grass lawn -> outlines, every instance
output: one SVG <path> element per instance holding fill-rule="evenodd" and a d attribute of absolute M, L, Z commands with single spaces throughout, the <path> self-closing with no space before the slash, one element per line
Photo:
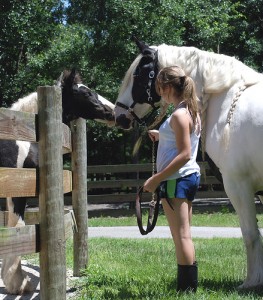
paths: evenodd
<path fill-rule="evenodd" d="M 227 208 L 223 208 L 221 211 L 214 213 L 205 212 L 203 213 L 194 213 L 192 220 L 192 226 L 197 226 L 228 227 L 239 227 L 239 223 L 237 215 L 235 212 L 229 212 Z M 89 226 L 93 227 L 102 226 L 137 226 L 136 216 L 134 215 L 129 217 L 119 217 L 115 218 L 111 217 L 105 217 L 89 218 Z M 157 225 L 162 226 L 168 225 L 162 210 L 161 211 L 158 218 Z M 258 224 L 259 227 L 263 227 L 263 214 L 257 214 Z M 146 224 L 146 215 L 144 218 L 144 224 Z"/>
<path fill-rule="evenodd" d="M 203 239 L 194 239 L 199 269 L 199 287 L 196 294 L 177 294 L 176 289 L 176 278 L 177 268 L 173 243 L 171 239 L 121 239 L 99 238 L 89 238 L 89 259 L 88 268 L 83 271 L 83 276 L 72 283 L 76 290 L 76 300 L 99 299 L 151 299 L 155 300 L 160 299 L 166 300 L 173 299 L 234 299 L 263 299 L 263 291 L 238 291 L 237 287 L 242 283 L 246 275 L 246 257 L 242 239 L 225 238 Z M 236 214 L 223 211 L 216 213 L 210 213 L 194 214 L 193 219 L 193 226 L 239 226 Z M 89 218 L 89 226 L 122 226 L 136 225 L 136 217 L 114 218 Z M 68 267 L 72 269 L 72 241 L 69 240 L 67 246 L 67 259 Z M 157 225 L 167 225 L 165 217 L 161 214 Z M 263 217 L 258 214 L 259 226 L 263 223 Z"/>
<path fill-rule="evenodd" d="M 179 299 L 222 300 L 228 299 L 235 300 L 242 299 L 246 300 L 263 299 L 263 290 L 253 291 L 238 291 L 237 288 L 246 277 L 246 256 L 242 238 L 221 238 L 205 239 L 195 238 L 194 241 L 199 269 L 199 286 L 196 294 L 177 294 L 176 287 L 177 267 L 172 239 L 122 239 L 100 238 L 88 238 L 88 268 L 83 271 L 83 276 L 71 282 L 71 287 L 77 290 L 74 300 L 118 300 L 122 299 L 165 300 Z M 210 213 L 194 214 L 193 219 L 193 226 L 238 226 L 238 220 L 236 214 L 224 211 L 216 213 Z M 89 226 L 115 226 L 136 225 L 136 217 L 108 218 L 89 218 Z M 73 269 L 73 242 L 71 238 L 67 242 L 67 269 Z M 165 217 L 161 214 L 157 225 L 167 225 Z M 38 255 L 26 257 L 37 265 Z M 260 228 L 263 222 L 262 215 L 258 214 Z"/>
<path fill-rule="evenodd" d="M 263 291 L 238 292 L 236 288 L 240 284 L 245 277 L 246 259 L 242 239 L 224 239 L 220 238 L 208 239 L 194 239 L 199 268 L 199 287 L 196 294 L 178 294 L 176 291 L 176 275 L 177 269 L 174 254 L 174 247 L 171 239 L 148 239 L 144 240 L 132 239 L 121 239 L 91 238 L 89 241 L 89 266 L 84 272 L 84 276 L 74 282 L 77 291 L 76 300 L 99 299 L 161 299 L 165 300 L 172 299 L 216 299 L 220 300 L 225 299 L 262 299 Z M 69 240 L 67 249 L 71 253 L 72 242 Z M 67 261 L 70 266 L 72 261 Z"/>

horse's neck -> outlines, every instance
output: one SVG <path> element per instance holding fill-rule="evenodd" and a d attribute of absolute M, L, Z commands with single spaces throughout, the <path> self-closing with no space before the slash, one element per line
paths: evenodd
<path fill-rule="evenodd" d="M 21 98 L 11 106 L 11 110 L 27 112 L 36 114 L 38 112 L 37 101 L 37 92 L 34 92 L 23 98 Z"/>
<path fill-rule="evenodd" d="M 183 47 L 171 46 L 163 44 L 158 47 L 158 59 L 160 68 L 177 65 L 178 66 L 179 66 L 185 71 L 186 75 L 190 76 L 191 73 L 197 68 L 198 60 L 198 56 L 200 51 L 196 48 L 192 47 Z"/>

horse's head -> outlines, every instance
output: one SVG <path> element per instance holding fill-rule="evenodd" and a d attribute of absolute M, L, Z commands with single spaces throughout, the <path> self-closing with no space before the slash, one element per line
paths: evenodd
<path fill-rule="evenodd" d="M 134 60 L 126 74 L 114 109 L 116 125 L 121 127 L 124 129 L 130 129 L 133 125 L 134 121 L 136 121 L 140 124 L 147 124 L 147 116 L 150 111 L 157 109 L 161 98 L 156 92 L 155 87 L 155 82 L 158 71 L 158 53 L 155 47 L 150 47 L 144 43 L 135 38 L 134 38 L 137 45 L 140 50 L 141 54 Z"/>
<path fill-rule="evenodd" d="M 58 80 L 57 85 L 61 86 L 62 90 L 63 121 L 63 122 L 68 123 L 72 120 L 76 118 L 81 117 L 85 119 L 90 119 L 98 121 L 112 125 L 115 123 L 113 110 L 115 105 L 96 93 L 92 91 L 86 86 L 82 82 L 81 78 L 78 72 L 74 69 L 70 71 L 64 71 Z"/>

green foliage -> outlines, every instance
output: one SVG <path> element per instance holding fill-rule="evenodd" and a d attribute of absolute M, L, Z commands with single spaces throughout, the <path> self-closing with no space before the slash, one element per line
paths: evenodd
<path fill-rule="evenodd" d="M 127 69 L 138 53 L 138 49 L 130 38 L 133 33 L 149 44 L 154 45 L 163 43 L 181 46 L 184 45 L 235 56 L 249 65 L 262 72 L 263 32 L 262 22 L 263 8 L 263 0 L 247 0 L 241 1 L 227 0 L 219 1 L 187 0 L 183 1 L 175 0 L 86 0 L 68 1 L 66 8 L 63 0 L 47 0 L 43 1 L 31 0 L 20 1 L 16 0 L 0 2 L 0 101 L 3 106 L 8 106 L 22 96 L 36 90 L 37 85 L 52 85 L 63 69 L 77 67 L 82 74 L 83 82 L 100 94 L 114 103 L 117 98 L 119 87 Z M 109 163 L 132 161 L 131 153 L 136 137 L 136 132 L 122 133 L 116 129 L 104 127 L 100 125 L 91 125 L 89 132 L 89 145 L 90 161 L 95 162 L 97 156 L 98 162 Z M 144 137 L 139 160 L 143 162 L 149 162 L 151 155 L 151 146 Z"/>
<path fill-rule="evenodd" d="M 18 96 L 22 95 L 24 91 L 24 82 L 19 80 L 19 76 L 16 78 L 20 71 L 26 72 L 25 68 L 27 66 L 30 54 L 35 55 L 45 50 L 49 45 L 54 33 L 54 29 L 62 17 L 61 2 L 57 0 L 49 0 L 42 2 L 36 0 L 24 1 L 13 0 L 13 1 L 6 1 L 1 4 L 0 17 L 1 21 L 0 26 L 0 100 L 4 106 L 10 104 L 10 99 L 14 99 Z"/>
<path fill-rule="evenodd" d="M 125 145 L 130 136 L 123 131 L 115 127 L 111 128 L 111 129 L 103 124 L 93 121 L 87 121 L 87 134 L 88 156 L 88 165 L 103 164 L 107 164 L 112 161 L 119 163 L 125 161 L 126 157 L 126 149 Z M 119 145 L 115 148 L 114 145 Z"/>

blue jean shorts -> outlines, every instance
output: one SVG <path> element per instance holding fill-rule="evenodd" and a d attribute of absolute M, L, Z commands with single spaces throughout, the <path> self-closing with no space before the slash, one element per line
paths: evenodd
<path fill-rule="evenodd" d="M 175 179 L 160 182 L 160 189 L 159 194 L 160 198 L 164 198 L 168 199 L 177 198 L 186 199 L 190 201 L 193 201 L 196 193 L 197 192 L 200 181 L 200 174 L 196 173 L 192 173 L 192 174 L 182 177 Z"/>

